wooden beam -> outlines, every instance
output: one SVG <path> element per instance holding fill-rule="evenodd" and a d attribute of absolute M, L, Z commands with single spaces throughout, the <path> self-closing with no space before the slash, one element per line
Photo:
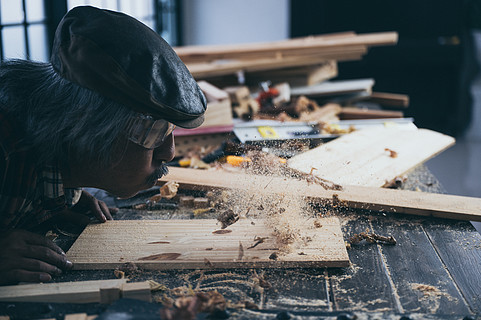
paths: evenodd
<path fill-rule="evenodd" d="M 168 181 L 177 181 L 182 188 L 200 190 L 225 189 L 232 189 L 255 193 L 278 194 L 283 197 L 287 195 L 298 197 L 320 202 L 332 203 L 334 197 L 340 200 L 348 207 L 394 213 L 402 213 L 423 216 L 463 220 L 481 221 L 481 198 L 459 196 L 390 189 L 370 187 L 352 186 L 345 186 L 342 191 L 325 190 L 322 186 L 304 181 L 289 178 L 252 175 L 241 173 L 233 173 L 220 170 L 201 170 L 169 167 L 169 174 L 159 180 L 159 186 Z"/>

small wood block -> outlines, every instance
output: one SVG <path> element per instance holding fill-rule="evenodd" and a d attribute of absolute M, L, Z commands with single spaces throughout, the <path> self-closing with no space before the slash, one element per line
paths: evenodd
<path fill-rule="evenodd" d="M 205 95 L 207 99 L 209 102 L 211 101 L 227 99 L 229 98 L 229 94 L 225 91 L 205 81 L 198 81 L 197 83 Z"/>
<path fill-rule="evenodd" d="M 179 198 L 180 206 L 187 207 L 193 207 L 194 205 L 194 197 L 192 196 L 183 196 Z"/>
<path fill-rule="evenodd" d="M 122 298 L 126 298 L 140 300 L 144 301 L 151 302 L 151 294 L 150 285 L 148 281 L 147 281 L 142 282 L 130 283 L 125 283 L 122 287 Z"/>
<path fill-rule="evenodd" d="M 209 200 L 207 198 L 199 197 L 197 198 L 195 198 L 194 201 L 193 206 L 194 204 L 194 208 L 207 208 L 209 205 Z"/>
<path fill-rule="evenodd" d="M 8 316 L 0 316 L 0 320 L 10 320 L 10 317 Z"/>
<path fill-rule="evenodd" d="M 65 315 L 64 320 L 87 320 L 87 316 L 88 317 L 86 313 L 79 313 L 75 314 L 71 314 Z"/>
<path fill-rule="evenodd" d="M 108 288 L 100 288 L 100 303 L 103 304 L 110 304 L 115 301 L 119 299 L 120 299 L 121 294 L 120 292 L 120 288 L 116 287 L 112 287 Z"/>

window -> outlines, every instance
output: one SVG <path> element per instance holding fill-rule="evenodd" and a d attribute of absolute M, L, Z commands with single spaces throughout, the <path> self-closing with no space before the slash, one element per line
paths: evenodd
<path fill-rule="evenodd" d="M 48 61 L 47 39 L 46 16 L 43 1 L 33 0 L 0 0 L 0 40 L 1 44 L 0 59 L 17 58 L 44 61 Z"/>
<path fill-rule="evenodd" d="M 90 5 L 101 8 L 122 12 L 132 16 L 139 20 L 160 34 L 170 45 L 175 46 L 179 44 L 178 20 L 179 4 L 180 0 L 92 0 L 68 0 L 68 9 L 82 5 Z"/>
<path fill-rule="evenodd" d="M 66 11 L 76 6 L 85 5 L 90 5 L 101 8 L 123 12 L 136 18 L 144 23 L 157 32 L 172 46 L 179 45 L 179 32 L 178 28 L 179 6 L 180 0 L 42 0 L 0 0 L 0 60 L 15 58 L 41 61 L 45 62 L 49 60 L 50 50 L 56 26 Z"/>

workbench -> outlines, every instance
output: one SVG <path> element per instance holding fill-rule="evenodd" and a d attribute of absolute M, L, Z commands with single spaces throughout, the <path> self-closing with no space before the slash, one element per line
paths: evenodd
<path fill-rule="evenodd" d="M 208 290 L 217 290 L 227 299 L 233 302 L 250 301 L 258 306 L 260 310 L 228 309 L 229 319 L 356 319 L 442 319 L 476 319 L 481 317 L 481 236 L 469 222 L 411 216 L 399 214 L 353 210 L 340 214 L 343 233 L 346 241 L 353 235 L 369 230 L 382 235 L 392 235 L 397 241 L 396 245 L 368 243 L 364 241 L 349 248 L 348 252 L 351 263 L 349 268 L 309 269 L 248 269 L 231 270 L 133 271 L 129 274 L 131 282 L 152 279 L 172 289 L 183 286 Z M 158 311 L 162 304 L 122 299 L 111 305 L 85 304 L 0 303 L 0 315 L 9 315 L 13 318 L 52 318 L 63 319 L 63 315 L 81 312 L 100 315 L 99 319 L 107 319 L 109 314 L 122 311 L 135 314 L 142 319 L 159 319 Z M 443 188 L 425 166 L 419 166 L 409 176 L 402 188 L 430 192 L 444 193 Z M 167 209 L 155 211 L 121 209 L 114 219 L 151 219 L 194 218 L 191 214 L 181 212 L 177 209 Z M 113 270 L 71 271 L 55 278 L 55 282 L 107 279 L 115 279 Z M 254 289 L 252 277 L 256 274 L 261 276 L 272 285 L 262 293 Z M 66 250 L 76 238 L 63 236 L 56 242 Z M 204 319 L 208 315 L 202 314 L 197 318 Z M 226 318 L 225 313 L 217 318 Z"/>

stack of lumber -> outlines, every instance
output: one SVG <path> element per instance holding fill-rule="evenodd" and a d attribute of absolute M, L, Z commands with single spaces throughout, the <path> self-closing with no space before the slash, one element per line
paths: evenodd
<path fill-rule="evenodd" d="M 196 79 L 202 79 L 225 75 L 234 74 L 240 71 L 247 72 L 253 72 L 296 67 L 319 66 L 327 63 L 329 67 L 324 67 L 329 74 L 337 75 L 337 68 L 333 67 L 334 61 L 342 61 L 359 60 L 367 53 L 369 48 L 375 46 L 393 45 L 397 43 L 398 37 L 397 32 L 389 32 L 362 34 L 357 34 L 353 32 L 341 33 L 306 37 L 273 42 L 227 45 L 193 46 L 176 47 L 174 49 Z"/>

